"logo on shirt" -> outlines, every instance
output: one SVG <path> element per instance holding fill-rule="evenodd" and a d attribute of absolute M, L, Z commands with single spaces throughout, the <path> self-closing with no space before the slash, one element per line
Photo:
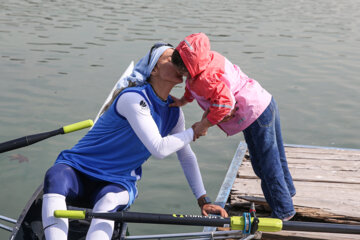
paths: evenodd
<path fill-rule="evenodd" d="M 143 109 L 147 108 L 147 105 L 145 101 L 143 100 L 140 101 L 140 105 Z"/>

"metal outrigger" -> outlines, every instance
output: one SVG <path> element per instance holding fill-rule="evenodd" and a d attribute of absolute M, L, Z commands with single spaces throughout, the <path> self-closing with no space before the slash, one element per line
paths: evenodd
<path fill-rule="evenodd" d="M 228 238 L 243 240 L 258 239 L 259 235 L 258 233 L 250 235 L 246 235 L 241 232 L 243 231 L 238 230 L 234 230 L 232 231 L 225 231 L 203 232 L 181 233 L 168 234 L 148 235 L 128 236 L 123 239 L 126 240 L 134 240 L 155 239 L 168 239 L 175 238 L 179 239 L 198 240 L 205 240 L 230 239 Z"/>

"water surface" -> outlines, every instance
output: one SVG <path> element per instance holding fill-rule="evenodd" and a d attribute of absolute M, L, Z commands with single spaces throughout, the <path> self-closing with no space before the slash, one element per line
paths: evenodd
<path fill-rule="evenodd" d="M 0 142 L 25 135 L 54 129 L 64 125 L 94 117 L 117 79 L 132 60 L 138 61 L 149 49 L 154 42 L 161 40 L 176 44 L 189 34 L 196 32 L 204 32 L 209 36 L 213 48 L 241 67 L 244 72 L 261 83 L 276 99 L 280 108 L 284 140 L 286 143 L 351 148 L 360 148 L 358 138 L 360 113 L 358 105 L 360 101 L 360 56 L 360 2 L 356 0 L 343 1 L 327 0 L 290 2 L 285 0 L 259 1 L 158 1 L 106 1 L 82 0 L 78 1 L 4 0 L 0 2 L 0 112 Z M 73 146 L 86 132 L 81 131 L 67 135 L 58 136 L 29 147 L 1 154 L 0 183 L 0 214 L 16 218 L 32 193 L 42 180 L 45 173 L 61 150 Z M 175 154 L 163 160 L 151 159 L 144 165 L 144 175 L 140 185 L 140 196 L 131 210 L 167 213 L 199 213 L 195 200 L 187 184 Z M 214 199 L 238 144 L 243 139 L 242 134 L 228 138 L 218 129 L 212 127 L 207 137 L 191 144 L 198 157 L 208 194 Z M 132 224 L 129 231 L 133 234 L 142 234 L 191 231 L 201 229 L 192 227 L 146 226 Z M 203 115 L 195 102 L 184 107 L 188 128 Z M 173 90 L 173 95 L 180 96 L 185 88 L 183 84 Z M 5 240 L 9 233 L 0 230 L 0 238 Z M 29 161 L 19 162 L 19 156 L 25 156 Z"/>

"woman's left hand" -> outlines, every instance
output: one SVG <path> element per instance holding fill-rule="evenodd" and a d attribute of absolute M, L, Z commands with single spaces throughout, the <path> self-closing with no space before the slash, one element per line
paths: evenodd
<path fill-rule="evenodd" d="M 218 214 L 222 216 L 223 217 L 228 217 L 228 213 L 221 207 L 217 205 L 213 204 L 204 204 L 201 209 L 202 215 L 207 216 L 209 215 L 207 214 Z"/>
<path fill-rule="evenodd" d="M 194 124 L 192 126 L 194 133 L 194 137 L 193 141 L 194 141 L 201 136 L 205 136 L 207 134 L 208 128 L 212 126 L 212 124 L 208 121 L 206 117 L 203 117 L 201 121 Z"/>
<path fill-rule="evenodd" d="M 205 136 L 207 133 L 208 127 L 205 126 L 201 123 L 203 122 L 197 122 L 192 125 L 192 128 L 194 132 L 193 141 L 194 141 L 200 137 L 201 136 Z"/>

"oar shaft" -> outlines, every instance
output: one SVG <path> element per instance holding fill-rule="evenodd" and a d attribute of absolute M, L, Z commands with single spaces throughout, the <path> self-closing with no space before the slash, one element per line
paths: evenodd
<path fill-rule="evenodd" d="M 208 216 L 208 217 L 196 215 L 161 214 L 153 213 L 125 212 L 114 212 L 96 213 L 88 211 L 66 210 L 54 210 L 54 216 L 58 218 L 87 219 L 85 218 L 99 218 L 124 222 L 142 223 L 165 224 L 187 225 L 198 226 L 207 226 L 222 227 L 225 225 L 230 226 L 234 230 L 243 230 L 245 226 L 249 227 L 249 221 L 253 222 L 253 219 L 247 220 L 242 216 L 234 216 L 230 218 L 223 218 L 219 216 Z M 282 222 L 280 219 L 264 218 L 259 218 L 258 231 L 276 232 L 281 230 Z"/>
<path fill-rule="evenodd" d="M 15 149 L 24 147 L 35 143 L 59 134 L 63 134 L 64 133 L 63 128 L 62 128 L 55 130 L 27 136 L 8 141 L 0 144 L 0 153 L 6 152 Z"/>
<path fill-rule="evenodd" d="M 204 226 L 217 226 L 221 227 L 226 224 L 230 224 L 230 218 L 212 217 L 207 217 L 194 215 L 160 214 L 143 213 L 131 212 L 118 212 L 116 213 L 87 213 L 86 216 L 88 217 L 103 218 L 112 220 L 116 220 L 125 222 L 142 223 L 172 224 L 181 225 Z"/>
<path fill-rule="evenodd" d="M 6 152 L 12 150 L 19 148 L 21 148 L 35 143 L 46 139 L 60 134 L 64 134 L 79 130 L 93 126 L 93 122 L 90 118 L 89 120 L 87 120 L 72 124 L 65 126 L 56 130 L 31 135 L 19 138 L 2 143 L 0 143 L 0 153 Z"/>
<path fill-rule="evenodd" d="M 283 221 L 283 226 L 282 230 L 295 231 L 319 232 L 335 233 L 354 234 L 360 234 L 360 225 L 338 224 L 329 223 L 307 222 L 285 221 L 284 223 Z"/>

